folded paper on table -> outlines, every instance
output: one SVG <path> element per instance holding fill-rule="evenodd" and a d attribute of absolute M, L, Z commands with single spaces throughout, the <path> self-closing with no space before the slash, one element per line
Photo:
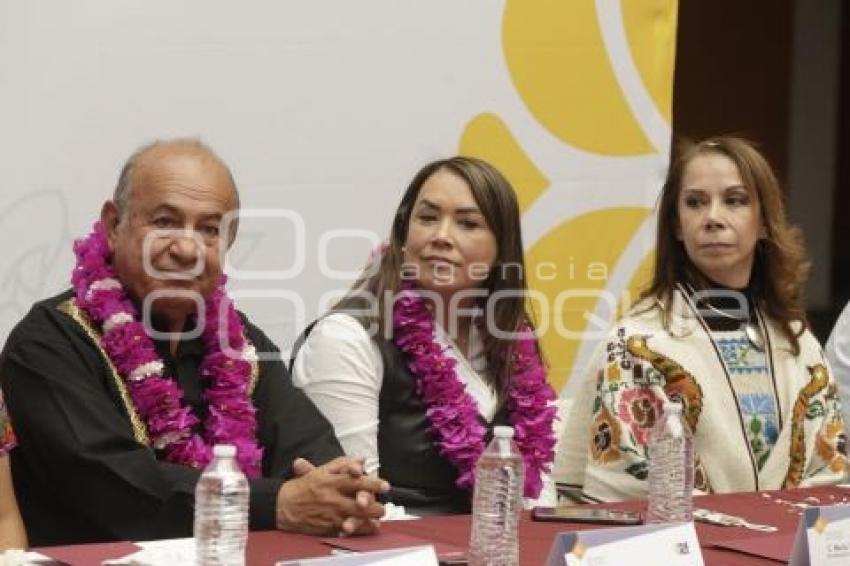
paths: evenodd
<path fill-rule="evenodd" d="M 791 566 L 845 566 L 850 563 L 850 505 L 831 505 L 833 506 L 812 507 L 805 509 L 800 519 L 794 542 L 794 546 L 789 564 Z"/>
<path fill-rule="evenodd" d="M 403 548 L 359 553 L 352 553 L 326 557 L 278 562 L 275 566 L 411 566 L 439 566 L 433 546 L 418 546 L 420 547 Z"/>
<path fill-rule="evenodd" d="M 769 534 L 743 538 L 734 539 L 726 541 L 714 542 L 711 546 L 735 551 L 754 556 L 770 559 L 783 563 L 787 563 L 791 555 L 793 549 L 795 536 L 792 532 L 784 534 Z"/>
<path fill-rule="evenodd" d="M 452 544 L 432 541 L 401 533 L 388 533 L 382 532 L 373 536 L 363 537 L 346 537 L 324 538 L 320 540 L 324 543 L 337 548 L 359 552 L 363 552 L 401 548 L 426 545 L 433 545 L 438 559 L 442 562 L 455 562 L 463 560 L 466 555 L 466 549 Z"/>
<path fill-rule="evenodd" d="M 103 562 L 103 566 L 136 566 L 140 565 L 151 566 L 171 566 L 177 564 L 194 564 L 196 560 L 196 539 L 187 537 L 175 539 L 163 539 L 151 541 L 147 541 L 136 543 L 141 547 L 139 551 L 117 558 L 107 560 Z"/>
<path fill-rule="evenodd" d="M 131 542 L 121 541 L 118 542 L 46 547 L 34 549 L 38 553 L 63 563 L 84 566 L 100 566 L 104 561 L 120 557 L 141 550 L 141 547 Z"/>
<path fill-rule="evenodd" d="M 564 532 L 556 536 L 549 554 L 547 562 L 547 566 L 592 566 L 596 564 L 628 564 L 632 566 L 656 566 L 661 563 L 667 566 L 704 566 L 701 550 L 693 523 L 684 523 L 654 524 L 630 527 Z"/>

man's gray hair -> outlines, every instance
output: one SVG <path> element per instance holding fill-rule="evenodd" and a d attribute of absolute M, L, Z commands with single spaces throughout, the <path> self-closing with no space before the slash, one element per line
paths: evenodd
<path fill-rule="evenodd" d="M 146 153 L 163 146 L 181 146 L 195 149 L 209 156 L 222 166 L 227 173 L 234 192 L 236 211 L 240 209 L 240 201 L 239 192 L 230 169 L 211 147 L 197 138 L 186 137 L 154 141 L 144 145 L 135 150 L 126 161 L 120 173 L 113 195 L 113 200 L 119 212 L 119 219 L 123 221 L 129 208 L 132 191 L 132 186 L 136 168 L 140 160 Z M 238 214 L 234 219 L 232 225 L 232 237 L 235 236 L 238 226 Z"/>

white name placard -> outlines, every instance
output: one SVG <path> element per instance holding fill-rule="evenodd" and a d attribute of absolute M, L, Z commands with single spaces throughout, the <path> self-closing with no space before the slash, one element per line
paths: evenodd
<path fill-rule="evenodd" d="M 799 524 L 789 566 L 845 566 L 850 564 L 850 505 L 832 505 L 834 506 L 812 507 L 805 509 Z"/>
<path fill-rule="evenodd" d="M 409 566 L 438 566 L 438 560 L 433 546 L 422 546 L 420 547 L 405 548 L 358 553 L 345 553 L 327 557 L 278 562 L 275 566 Z"/>
<path fill-rule="evenodd" d="M 547 566 L 609 566 L 617 564 L 628 564 L 632 566 L 656 566 L 661 563 L 670 566 L 700 566 L 704 564 L 694 525 L 690 523 L 655 524 L 639 526 L 601 529 L 562 533 L 557 535 L 548 558 Z"/>

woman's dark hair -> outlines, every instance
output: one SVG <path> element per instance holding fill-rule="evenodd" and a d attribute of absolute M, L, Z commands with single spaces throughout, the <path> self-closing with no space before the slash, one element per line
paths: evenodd
<path fill-rule="evenodd" d="M 391 336 L 392 321 L 383 297 L 396 295 L 401 286 L 405 243 L 414 205 L 422 187 L 429 178 L 439 171 L 447 171 L 465 181 L 488 226 L 495 236 L 498 248 L 495 261 L 481 288 L 487 291 L 481 305 L 486 308 L 488 300 L 500 291 L 509 291 L 497 297 L 493 322 L 498 330 L 505 333 L 515 333 L 526 323 L 533 330 L 532 321 L 526 309 L 527 284 L 521 233 L 519 208 L 514 190 L 505 177 L 494 167 L 481 159 L 457 156 L 428 163 L 416 173 L 403 195 L 394 217 L 389 240 L 378 265 L 366 269 L 363 276 L 353 287 L 353 291 L 365 292 L 378 300 L 376 322 L 383 336 Z M 482 329 L 485 356 L 488 368 L 488 378 L 502 401 L 510 378 L 510 364 L 513 341 L 501 338 L 484 325 Z M 337 307 L 344 307 L 347 301 L 343 299 Z"/>

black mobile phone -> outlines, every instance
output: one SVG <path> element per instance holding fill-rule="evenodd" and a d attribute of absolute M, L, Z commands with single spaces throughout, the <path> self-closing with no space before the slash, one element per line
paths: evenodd
<path fill-rule="evenodd" d="M 642 520 L 641 513 L 637 511 L 615 510 L 596 507 L 574 506 L 558 506 L 556 507 L 535 507 L 532 511 L 532 519 L 538 521 L 571 522 L 628 525 L 634 525 L 641 524 Z"/>

